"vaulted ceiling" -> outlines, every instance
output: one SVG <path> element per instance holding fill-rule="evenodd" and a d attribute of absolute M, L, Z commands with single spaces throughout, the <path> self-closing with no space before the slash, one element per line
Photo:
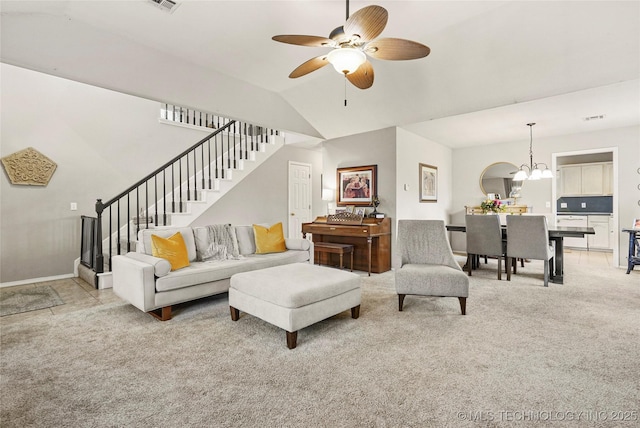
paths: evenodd
<path fill-rule="evenodd" d="M 173 103 L 276 127 L 316 139 L 331 139 L 396 125 L 452 148 L 528 139 L 527 122 L 537 122 L 536 137 L 542 137 L 640 124 L 640 1 L 408 1 L 350 2 L 350 13 L 373 3 L 387 8 L 390 17 L 382 36 L 415 40 L 432 48 L 427 58 L 409 61 L 384 61 L 372 59 L 376 79 L 371 89 L 359 90 L 328 66 L 295 80 L 286 77 L 296 66 L 328 49 L 287 45 L 270 40 L 275 34 L 305 34 L 325 37 L 345 20 L 345 1 L 181 1 L 171 14 L 162 10 L 150 1 L 7 1 L 1 1 L 1 61 L 58 76 L 159 101 Z M 603 120 L 584 120 L 594 116 L 604 116 Z"/>

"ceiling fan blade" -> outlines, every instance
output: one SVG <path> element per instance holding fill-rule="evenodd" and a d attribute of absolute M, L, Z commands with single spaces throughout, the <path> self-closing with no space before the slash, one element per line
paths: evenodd
<path fill-rule="evenodd" d="M 384 29 L 386 25 L 388 17 L 388 14 L 386 9 L 380 6 L 373 5 L 362 8 L 348 18 L 344 26 L 344 31 L 347 36 L 358 35 L 362 41 L 368 41 L 377 37 Z"/>
<path fill-rule="evenodd" d="M 330 63 L 327 59 L 327 55 L 322 55 L 311 59 L 303 63 L 290 73 L 289 78 L 295 78 L 300 77 L 321 68 Z"/>
<path fill-rule="evenodd" d="M 409 40 L 394 38 L 381 38 L 370 42 L 364 47 L 364 52 L 374 58 L 384 60 L 408 60 L 426 57 L 430 52 L 430 48 L 420 43 Z"/>
<path fill-rule="evenodd" d="M 364 62 L 366 63 L 361 64 L 359 68 L 355 72 L 346 75 L 347 79 L 355 86 L 361 89 L 365 89 L 369 88 L 373 85 L 374 79 L 374 72 L 372 64 L 368 61 Z"/>
<path fill-rule="evenodd" d="M 316 47 L 334 46 L 334 41 L 325 37 L 304 35 L 277 35 L 272 37 L 272 40 L 284 43 L 303 46 Z"/>

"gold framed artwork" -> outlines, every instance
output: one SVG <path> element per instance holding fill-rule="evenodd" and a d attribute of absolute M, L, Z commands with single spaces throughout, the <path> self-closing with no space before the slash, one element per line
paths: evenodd
<path fill-rule="evenodd" d="M 341 168 L 337 168 L 337 177 L 336 182 L 338 186 L 337 197 L 337 205 L 342 206 L 371 206 L 373 196 L 377 194 L 377 165 Z"/>
<path fill-rule="evenodd" d="M 419 192 L 420 202 L 437 202 L 437 196 L 438 174 L 437 168 L 438 167 L 421 163 L 419 165 L 419 179 L 420 183 L 419 188 Z"/>

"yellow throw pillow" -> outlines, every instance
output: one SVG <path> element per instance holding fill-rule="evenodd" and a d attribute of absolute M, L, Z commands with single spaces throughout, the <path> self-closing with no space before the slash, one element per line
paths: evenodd
<path fill-rule="evenodd" d="M 168 260 L 171 265 L 171 270 L 173 271 L 190 265 L 186 246 L 182 234 L 178 232 L 166 239 L 155 235 L 151 235 L 152 245 L 152 256 L 159 257 Z"/>
<path fill-rule="evenodd" d="M 256 250 L 256 254 L 283 252 L 287 250 L 283 233 L 283 227 L 281 222 L 276 224 L 275 224 L 268 228 L 254 224 L 253 227 L 255 238 Z"/>

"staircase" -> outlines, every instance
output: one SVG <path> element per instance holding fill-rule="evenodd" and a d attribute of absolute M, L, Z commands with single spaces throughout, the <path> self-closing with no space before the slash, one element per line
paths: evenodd
<path fill-rule="evenodd" d="M 78 269 L 79 276 L 100 289 L 111 287 L 111 257 L 135 250 L 137 233 L 141 229 L 168 226 L 188 226 L 255 169 L 284 145 L 284 135 L 279 131 L 217 116 L 207 127 L 215 129 L 212 133 L 110 200 L 104 202 L 99 198 L 96 203 L 96 217 L 83 217 L 81 252 Z"/>

